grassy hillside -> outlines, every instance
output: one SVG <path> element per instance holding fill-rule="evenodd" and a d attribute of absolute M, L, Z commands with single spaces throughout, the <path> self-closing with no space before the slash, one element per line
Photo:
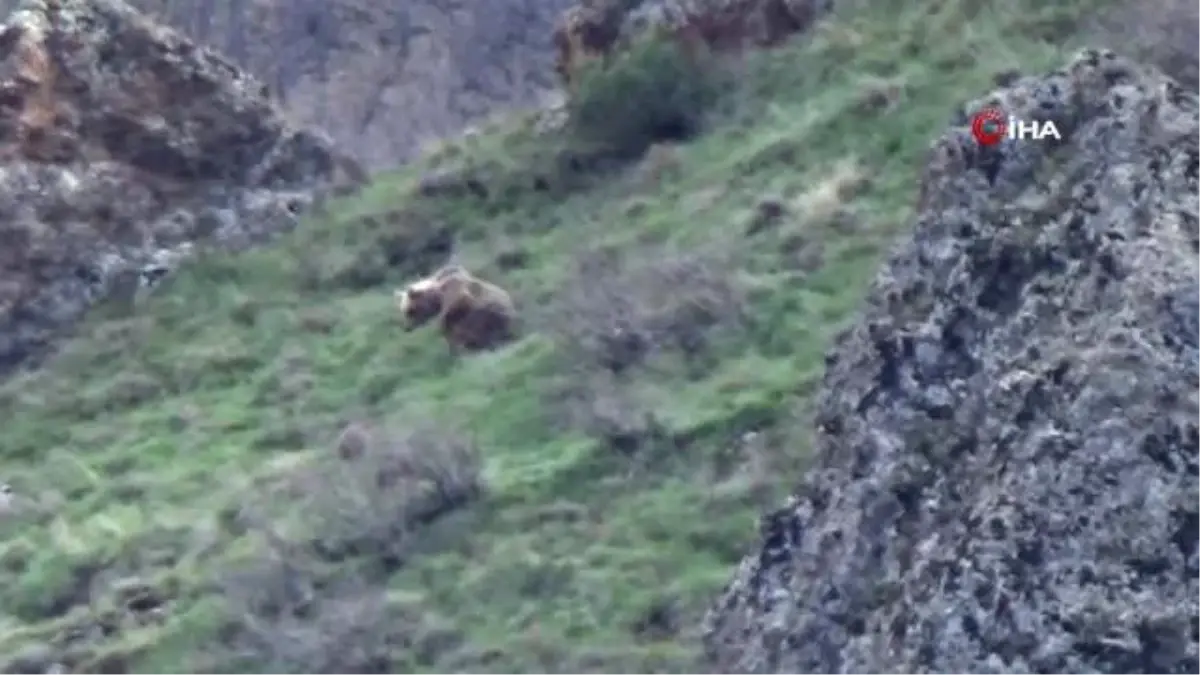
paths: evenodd
<path fill-rule="evenodd" d="M 0 385 L 0 479 L 11 484 L 18 506 L 0 522 L 0 657 L 12 670 L 60 662 L 87 672 L 177 672 L 192 669 L 329 672 L 509 671 L 645 672 L 695 671 L 695 621 L 754 539 L 756 514 L 781 499 L 803 470 L 809 445 L 806 405 L 820 378 L 827 342 L 853 311 L 880 257 L 909 220 L 924 150 L 961 101 L 984 93 L 999 70 L 1042 71 L 1063 62 L 1066 37 L 1091 4 L 995 3 L 1033 9 L 996 13 L 977 0 L 879 3 L 843 15 L 786 48 L 746 58 L 699 138 L 652 149 L 640 163 L 601 172 L 569 138 L 535 135 L 522 119 L 451 146 L 404 173 L 388 176 L 269 251 L 201 257 L 137 308 L 103 307 L 49 367 Z M 504 350 L 455 362 L 434 330 L 402 333 L 392 310 L 391 288 L 442 261 L 451 235 L 463 262 L 510 288 L 526 310 L 526 338 Z M 476 178 L 473 193 L 413 197 L 414 186 L 432 168 Z M 344 462 L 336 451 L 362 442 L 365 425 L 375 429 L 366 457 Z"/>

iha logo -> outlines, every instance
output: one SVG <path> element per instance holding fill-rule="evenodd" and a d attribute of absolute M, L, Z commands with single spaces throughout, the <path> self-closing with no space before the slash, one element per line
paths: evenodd
<path fill-rule="evenodd" d="M 971 133 L 981 146 L 992 146 L 1004 139 L 1015 140 L 1035 140 L 1040 141 L 1048 137 L 1061 141 L 1062 137 L 1053 121 L 1025 120 L 1006 115 L 1003 111 L 997 108 L 986 108 L 976 113 L 971 122 Z"/>

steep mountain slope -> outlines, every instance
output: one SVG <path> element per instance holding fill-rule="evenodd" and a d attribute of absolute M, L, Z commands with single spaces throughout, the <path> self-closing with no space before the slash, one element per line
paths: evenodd
<path fill-rule="evenodd" d="M 405 171 L 389 175 L 269 249 L 197 258 L 131 314 L 105 307 L 45 369 L 0 384 L 0 478 L 12 486 L 0 533 L 0 654 L 5 672 L 684 672 L 702 668 L 697 631 L 702 614 L 752 544 L 756 515 L 783 502 L 809 461 L 808 421 L 829 340 L 856 308 L 883 253 L 910 222 L 925 153 L 963 100 L 975 97 L 1008 70 L 1043 71 L 1064 63 L 1072 29 L 1103 4 L 945 2 L 849 5 L 805 36 L 776 50 L 745 55 L 701 136 L 651 148 L 634 167 L 596 161 L 589 148 L 530 119 L 513 119 L 451 144 Z M 452 254 L 519 297 L 531 330 L 524 340 L 503 351 L 454 362 L 432 332 L 399 332 L 390 290 Z M 362 463 L 341 462 L 338 447 L 366 447 Z"/>

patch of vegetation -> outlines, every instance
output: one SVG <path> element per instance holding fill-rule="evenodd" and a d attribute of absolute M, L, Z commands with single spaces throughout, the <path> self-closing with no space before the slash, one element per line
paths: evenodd
<path fill-rule="evenodd" d="M 636 156 L 654 143 L 687 141 L 700 133 L 711 109 L 732 84 L 718 61 L 698 47 L 690 48 L 684 43 L 664 35 L 651 34 L 637 39 L 628 49 L 608 59 L 589 62 L 582 67 L 568 106 L 573 131 L 585 140 L 609 149 L 621 157 Z"/>
<path fill-rule="evenodd" d="M 46 368 L 0 383 L 0 479 L 12 486 L 13 503 L 0 520 L 0 659 L 6 672 L 384 672 L 697 672 L 696 620 L 754 541 L 756 514 L 779 503 L 804 470 L 809 446 L 807 411 L 831 336 L 848 320 L 881 256 L 909 220 L 924 152 L 962 100 L 985 93 L 999 71 L 1043 71 L 1063 63 L 1071 22 L 1096 13 L 1101 0 L 1050 5 L 949 0 L 923 3 L 880 2 L 849 9 L 781 49 L 743 56 L 732 105 L 714 107 L 700 136 L 647 149 L 640 161 L 623 166 L 591 164 L 576 139 L 537 133 L 525 119 L 452 144 L 408 170 L 385 178 L 271 248 L 235 256 L 208 254 L 191 263 L 134 313 L 99 313 Z M 455 361 L 435 331 L 401 332 L 390 291 L 451 255 L 513 292 L 528 322 L 525 338 L 503 350 Z"/>

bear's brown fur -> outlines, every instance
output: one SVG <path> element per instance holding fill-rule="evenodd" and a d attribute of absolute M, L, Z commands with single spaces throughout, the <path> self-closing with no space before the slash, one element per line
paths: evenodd
<path fill-rule="evenodd" d="M 394 292 L 396 305 L 409 331 L 438 318 L 444 338 L 453 350 L 478 351 L 495 348 L 515 338 L 516 310 L 510 295 L 500 287 L 475 277 L 460 265 L 449 265 L 428 276 Z"/>

